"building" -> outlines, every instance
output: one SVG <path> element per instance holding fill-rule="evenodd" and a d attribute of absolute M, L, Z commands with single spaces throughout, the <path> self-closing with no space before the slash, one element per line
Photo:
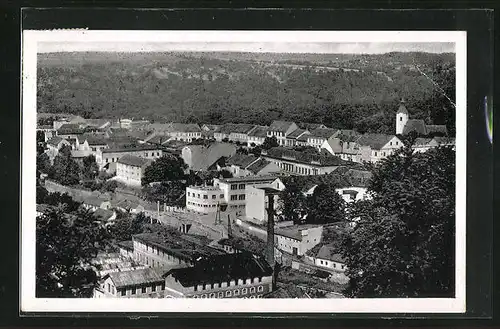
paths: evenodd
<path fill-rule="evenodd" d="M 226 160 L 225 169 L 232 173 L 234 177 L 241 177 L 257 175 L 267 175 L 279 172 L 280 170 L 277 165 L 265 159 L 256 156 L 251 154 L 247 155 L 241 154 L 236 154 L 230 158 Z"/>
<path fill-rule="evenodd" d="M 138 146 L 114 148 L 104 149 L 96 151 L 96 162 L 98 165 L 100 170 L 105 169 L 111 172 L 116 172 L 116 164 L 121 157 L 127 155 L 153 160 L 157 159 L 163 156 L 163 150 L 159 147 L 152 145 L 144 145 Z"/>
<path fill-rule="evenodd" d="M 364 134 L 357 139 L 356 142 L 359 146 L 360 156 L 362 162 L 370 162 L 374 163 L 394 153 L 398 149 L 404 146 L 401 140 L 397 137 L 393 135 L 379 134 Z"/>
<path fill-rule="evenodd" d="M 269 128 L 268 126 L 259 126 L 259 125 L 254 127 L 248 134 L 247 146 L 250 147 L 254 147 L 263 144 L 267 135 Z"/>
<path fill-rule="evenodd" d="M 282 121 L 273 121 L 269 128 L 268 132 L 267 133 L 267 137 L 276 137 L 277 141 L 280 146 L 284 146 L 285 145 L 287 136 L 297 129 L 298 129 L 298 127 L 294 122 Z"/>
<path fill-rule="evenodd" d="M 426 138 L 418 137 L 420 138 L 416 138 L 412 146 L 412 149 L 416 152 L 425 152 L 430 149 L 435 147 L 442 146 L 454 146 L 455 144 L 455 140 L 454 138 L 444 137 L 440 137 Z"/>
<path fill-rule="evenodd" d="M 144 175 L 144 172 L 147 166 L 151 164 L 152 160 L 127 154 L 118 159 L 116 163 L 116 180 L 132 186 L 141 186 L 141 182 Z"/>
<path fill-rule="evenodd" d="M 289 254 L 300 256 L 304 255 L 309 250 L 321 242 L 323 227 L 315 225 L 295 225 L 293 226 L 277 228 L 275 230 L 275 247 L 280 250 Z"/>
<path fill-rule="evenodd" d="M 307 135 L 308 144 L 309 146 L 314 147 L 320 151 L 321 147 L 325 141 L 329 140 L 332 138 L 336 137 L 340 132 L 341 131 L 337 129 L 327 128 L 317 128 L 313 130 L 312 130 L 308 136 Z"/>
<path fill-rule="evenodd" d="M 262 224 L 266 223 L 268 219 L 268 211 L 269 203 L 268 198 L 274 198 L 274 214 L 277 214 L 279 212 L 279 208 L 278 199 L 279 201 L 278 193 L 285 188 L 283 185 L 281 189 L 277 189 L 269 187 L 256 187 L 248 186 L 246 189 L 246 197 L 245 216 L 248 220 Z"/>
<path fill-rule="evenodd" d="M 154 294 L 165 290 L 165 282 L 162 276 L 164 270 L 160 268 L 144 268 L 134 270 L 114 272 L 109 273 L 104 276 L 99 287 L 94 290 L 94 298 L 133 298 L 150 297 Z"/>
<path fill-rule="evenodd" d="M 262 157 L 274 163 L 284 172 L 297 175 L 320 175 L 330 173 L 340 166 L 349 164 L 348 162 L 343 160 L 336 156 L 328 155 L 312 154 L 288 149 L 280 147 L 276 147 L 262 152 Z"/>
<path fill-rule="evenodd" d="M 406 135 L 411 132 L 415 132 L 420 136 L 436 135 L 447 136 L 447 129 L 445 125 L 428 125 L 421 119 L 409 119 L 409 114 L 406 108 L 404 100 L 402 100 L 400 105 L 396 114 L 396 127 L 395 131 L 396 135 Z"/>
<path fill-rule="evenodd" d="M 305 129 L 298 128 L 289 134 L 286 138 L 285 142 L 285 146 L 291 147 L 298 146 L 306 146 L 302 143 L 300 143 L 299 138 L 303 136 L 306 143 L 307 143 L 307 135 L 311 135 L 309 131 Z"/>
<path fill-rule="evenodd" d="M 329 245 L 322 245 L 312 249 L 306 253 L 306 257 L 310 262 L 316 266 L 332 271 L 341 272 L 345 272 L 347 268 L 345 262 L 343 258 L 333 246 Z"/>
<path fill-rule="evenodd" d="M 119 250 L 120 256 L 126 259 L 132 259 L 134 258 L 134 254 L 133 252 L 134 250 L 133 241 L 129 240 L 125 241 L 121 241 L 116 243 L 116 247 L 117 246 Z"/>
<path fill-rule="evenodd" d="M 256 187 L 271 187 L 280 190 L 284 189 L 284 184 L 275 176 L 247 176 L 245 177 L 236 177 L 224 179 L 216 178 L 214 180 L 213 186 L 190 186 L 186 188 L 186 209 L 204 213 L 216 212 L 220 206 L 227 207 L 231 210 L 240 209 L 244 209 L 246 204 L 246 189 L 251 186 Z"/>
<path fill-rule="evenodd" d="M 77 138 L 86 132 L 84 128 L 85 126 L 84 124 L 72 123 L 65 123 L 63 124 L 57 128 L 56 133 L 59 137 L 67 139 L 72 138 Z"/>
<path fill-rule="evenodd" d="M 109 147 L 109 140 L 103 136 L 95 135 L 90 135 L 86 134 L 79 137 L 79 149 L 81 150 L 93 152 L 91 153 L 95 155 L 98 151 L 99 151 L 110 148 Z"/>
<path fill-rule="evenodd" d="M 214 143 L 209 146 L 199 145 L 189 145 L 182 148 L 181 155 L 182 159 L 189 169 L 196 172 L 201 171 L 217 170 L 217 164 L 236 154 L 237 147 L 228 143 Z"/>
<path fill-rule="evenodd" d="M 133 236 L 134 260 L 142 264 L 152 267 L 193 266 L 197 258 L 202 257 L 225 254 L 223 251 L 209 247 L 210 240 L 202 236 L 188 235 L 175 230 L 171 230 L 170 235 L 155 233 L 142 233 Z"/>
<path fill-rule="evenodd" d="M 183 298 L 259 298 L 272 291 L 273 285 L 273 270 L 263 258 L 246 253 L 235 253 L 203 258 L 192 267 L 173 269 L 164 274 L 166 294 L 172 297 Z"/>
<path fill-rule="evenodd" d="M 164 124 L 158 123 L 153 123 L 148 125 L 148 130 L 153 131 L 158 135 L 162 135 L 169 136 L 169 139 L 188 142 L 192 142 L 194 138 L 195 139 L 202 139 L 202 131 L 198 124 L 169 123 Z"/>

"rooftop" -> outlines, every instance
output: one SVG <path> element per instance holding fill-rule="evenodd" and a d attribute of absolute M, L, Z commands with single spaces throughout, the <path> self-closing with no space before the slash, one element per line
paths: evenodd
<path fill-rule="evenodd" d="M 243 168 L 245 168 L 257 160 L 258 158 L 254 155 L 235 154 L 226 161 L 226 164 L 230 165 L 234 165 Z"/>
<path fill-rule="evenodd" d="M 191 160 L 192 160 L 190 169 L 195 171 L 206 170 L 213 165 L 223 157 L 230 157 L 236 153 L 236 148 L 233 144 L 225 143 L 215 143 L 207 147 L 200 145 L 189 145 L 185 147 L 191 150 L 192 154 Z"/>
<path fill-rule="evenodd" d="M 114 284 L 116 288 L 122 288 L 131 286 L 135 286 L 139 285 L 164 282 L 162 275 L 164 271 L 162 268 L 146 268 L 137 270 L 118 272 L 112 272 L 105 275 L 103 279 L 110 277 Z"/>
<path fill-rule="evenodd" d="M 259 158 L 258 160 L 254 162 L 249 166 L 245 169 L 256 175 L 263 169 L 272 162 L 262 158 Z"/>
<path fill-rule="evenodd" d="M 133 147 L 129 147 L 113 148 L 101 150 L 103 154 L 108 153 L 113 153 L 132 152 L 143 151 L 147 151 L 152 150 L 150 151 L 160 150 L 160 148 L 156 146 L 152 145 L 134 145 Z"/>
<path fill-rule="evenodd" d="M 237 177 L 221 179 L 217 180 L 224 183 L 236 183 L 240 182 L 244 183 L 257 182 L 262 182 L 269 181 L 271 182 L 279 178 L 279 177 L 272 175 L 264 175 L 260 176 L 255 176 Z"/>
<path fill-rule="evenodd" d="M 155 233 L 143 233 L 132 236 L 134 240 L 138 240 L 158 248 L 169 254 L 181 259 L 188 261 L 193 261 L 198 258 L 204 256 L 210 256 L 223 254 L 224 252 L 207 246 L 209 242 L 205 237 L 194 236 L 192 235 L 182 234 L 175 230 L 171 230 L 170 235 L 163 234 L 159 232 Z"/>
<path fill-rule="evenodd" d="M 311 255 L 317 258 L 336 262 L 341 263 L 345 262 L 343 258 L 333 246 L 329 245 L 320 245 L 322 246 L 317 246 L 309 251 Z"/>
<path fill-rule="evenodd" d="M 338 133 L 339 133 L 339 130 L 338 129 L 326 128 L 317 128 L 313 130 L 312 129 L 310 137 L 316 137 L 323 138 L 327 139 L 333 136 Z"/>
<path fill-rule="evenodd" d="M 289 160 L 299 163 L 308 164 L 308 165 L 313 164 L 317 166 L 337 166 L 341 165 L 348 164 L 348 162 L 341 159 L 340 157 L 329 155 L 312 154 L 298 151 L 281 147 L 274 147 L 261 154 L 264 156 L 280 159 Z"/>
<path fill-rule="evenodd" d="M 319 225 L 308 224 L 304 224 L 306 225 L 296 225 L 287 227 L 275 228 L 275 235 L 278 235 L 283 236 L 297 240 L 301 240 L 302 238 L 302 231 L 305 230 L 323 227 Z"/>
<path fill-rule="evenodd" d="M 309 131 L 304 129 L 299 128 L 295 130 L 287 136 L 288 138 L 295 139 L 299 137 L 300 136 L 305 133 L 306 134 L 310 134 Z"/>
<path fill-rule="evenodd" d="M 117 163 L 135 167 L 142 167 L 151 163 L 152 161 L 149 159 L 147 159 L 127 154 L 118 159 Z"/>
<path fill-rule="evenodd" d="M 394 136 L 394 135 L 381 134 L 371 133 L 361 135 L 356 142 L 361 145 L 364 146 L 370 146 L 372 149 L 379 150 L 389 142 Z"/>
<path fill-rule="evenodd" d="M 294 122 L 287 121 L 283 121 L 275 120 L 277 121 L 273 121 L 269 128 L 270 131 L 276 131 L 285 133 L 294 123 Z"/>
<path fill-rule="evenodd" d="M 114 211 L 105 209 L 99 208 L 92 214 L 99 220 L 106 221 L 110 219 L 114 214 Z"/>
<path fill-rule="evenodd" d="M 160 132 L 172 133 L 175 132 L 201 132 L 201 129 L 198 124 L 194 124 L 174 123 L 153 123 L 148 125 L 148 129 Z"/>
<path fill-rule="evenodd" d="M 58 146 L 58 145 L 61 141 L 66 140 L 58 136 L 54 136 L 48 140 L 47 143 L 48 144 L 54 146 Z"/>
<path fill-rule="evenodd" d="M 233 236 L 228 238 L 224 238 L 218 241 L 218 244 L 230 246 L 237 250 L 246 251 L 252 253 L 256 255 L 263 255 L 266 248 L 266 243 L 258 239 L 251 239 L 240 237 Z"/>
<path fill-rule="evenodd" d="M 262 126 L 258 125 L 248 133 L 249 136 L 266 138 L 265 137 L 267 136 L 267 132 L 269 129 L 269 127 L 267 126 Z"/>
<path fill-rule="evenodd" d="M 187 287 L 202 284 L 209 284 L 219 282 L 225 282 L 233 280 L 255 278 L 267 276 L 271 276 L 273 271 L 267 262 L 262 258 L 246 253 L 236 253 L 234 254 L 224 254 L 200 259 L 193 267 L 173 269 L 164 274 L 164 276 L 170 275 L 179 281 L 182 286 Z"/>
<path fill-rule="evenodd" d="M 116 243 L 117 245 L 118 246 L 128 250 L 133 250 L 133 241 L 131 240 L 127 240 L 125 241 L 121 241 Z"/>
<path fill-rule="evenodd" d="M 246 134 L 250 132 L 255 126 L 256 125 L 250 124 L 243 124 L 227 123 L 229 124 L 225 124 L 221 127 L 219 129 L 216 133 L 221 133 L 226 134 L 235 133 Z"/>

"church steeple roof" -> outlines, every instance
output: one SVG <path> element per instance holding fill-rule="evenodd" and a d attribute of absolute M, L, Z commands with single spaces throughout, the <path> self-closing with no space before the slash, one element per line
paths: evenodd
<path fill-rule="evenodd" d="M 405 101 L 403 97 L 400 102 L 400 105 L 398 109 L 397 113 L 404 113 L 408 115 L 408 112 L 405 105 Z"/>

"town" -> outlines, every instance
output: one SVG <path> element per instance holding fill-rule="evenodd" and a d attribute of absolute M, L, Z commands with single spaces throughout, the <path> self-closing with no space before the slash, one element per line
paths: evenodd
<path fill-rule="evenodd" d="M 351 279 L 349 262 L 341 242 L 343 236 L 364 223 L 360 205 L 376 197 L 369 188 L 376 166 L 403 153 L 424 154 L 436 148 L 454 148 L 454 136 L 449 136 L 446 125 L 430 125 L 420 119 L 412 119 L 404 101 L 394 111 L 394 134 L 360 133 L 353 129 L 339 129 L 322 124 L 274 120 L 269 126 L 240 123 L 219 124 L 159 122 L 129 118 L 87 119 L 76 115 L 38 113 L 37 136 L 37 217 L 45 218 L 65 217 L 59 221 L 78 222 L 82 218 L 94 224 L 92 232 L 99 236 L 82 258 L 81 268 L 95 274 L 95 279 L 85 279 L 70 287 L 70 295 L 79 289 L 85 291 L 78 296 L 101 298 L 343 298 Z M 43 282 L 46 292 L 66 286 L 67 272 L 55 273 L 49 264 L 44 264 L 50 279 Z"/>

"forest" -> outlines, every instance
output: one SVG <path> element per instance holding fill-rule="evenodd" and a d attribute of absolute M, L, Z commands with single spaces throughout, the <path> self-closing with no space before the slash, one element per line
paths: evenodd
<path fill-rule="evenodd" d="M 310 54 L 299 61 L 297 56 L 280 56 L 275 60 L 262 56 L 255 58 L 236 53 L 230 56 L 216 53 L 182 53 L 117 55 L 92 53 L 39 54 L 37 106 L 38 112 L 78 114 L 88 118 L 143 118 L 158 122 L 174 122 L 221 123 L 233 122 L 259 124 L 268 124 L 277 119 L 304 122 L 322 123 L 333 128 L 356 129 L 361 132 L 394 133 L 394 117 L 400 99 L 404 98 L 412 118 L 423 119 L 430 124 L 447 124 L 449 132 L 454 133 L 455 67 L 454 58 L 451 54 L 391 53 L 379 55 L 318 55 Z"/>

